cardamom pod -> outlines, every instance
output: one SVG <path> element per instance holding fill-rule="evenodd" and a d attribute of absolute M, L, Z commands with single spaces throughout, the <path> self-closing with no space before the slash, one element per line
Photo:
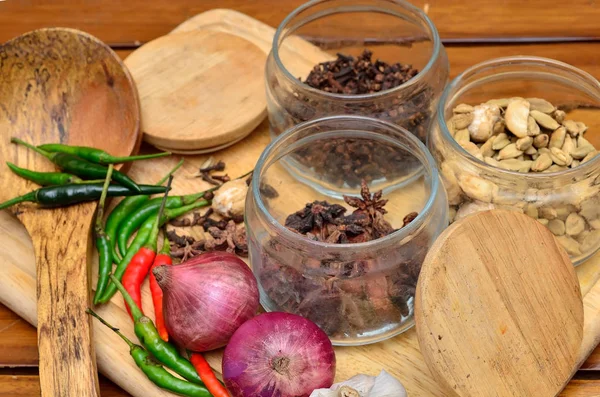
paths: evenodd
<path fill-rule="evenodd" d="M 577 160 L 585 159 L 586 156 L 590 153 L 594 151 L 594 148 L 590 145 L 585 145 L 583 146 L 579 146 L 571 151 L 570 154 L 574 159 L 579 159 Z"/>
<path fill-rule="evenodd" d="M 523 154 L 523 151 L 517 149 L 516 145 L 515 143 L 511 143 L 503 148 L 499 153 L 498 156 L 498 160 L 503 160 L 508 159 L 515 158 Z"/>
<path fill-rule="evenodd" d="M 532 156 L 538 153 L 537 149 L 535 147 L 531 146 L 527 149 L 526 149 L 524 153 L 530 156 Z"/>
<path fill-rule="evenodd" d="M 494 124 L 493 129 L 493 134 L 496 135 L 501 134 L 499 133 L 504 133 L 505 129 L 505 122 L 501 119 Z"/>
<path fill-rule="evenodd" d="M 569 135 L 565 135 L 565 140 L 561 148 L 562 151 L 568 154 L 572 154 L 571 153 L 577 146 L 577 142 Z"/>
<path fill-rule="evenodd" d="M 579 131 L 580 135 L 585 133 L 587 131 L 588 127 L 585 123 L 581 122 L 576 122 L 579 129 Z"/>
<path fill-rule="evenodd" d="M 543 172 L 545 173 L 560 172 L 564 171 L 568 169 L 568 167 L 564 166 L 556 165 L 558 164 L 554 164 L 544 171 Z"/>
<path fill-rule="evenodd" d="M 483 161 L 483 157 L 479 148 L 477 145 L 471 142 L 465 141 L 461 141 L 460 140 L 459 145 L 468 152 L 475 157 L 480 160 Z"/>
<path fill-rule="evenodd" d="M 540 172 L 545 170 L 549 168 L 552 164 L 552 160 L 549 154 L 545 153 L 542 153 L 536 158 L 531 167 L 531 170 L 535 172 Z"/>
<path fill-rule="evenodd" d="M 561 236 L 565 234 L 565 222 L 559 219 L 553 219 L 551 220 L 550 220 L 547 226 L 550 231 L 556 236 Z"/>
<path fill-rule="evenodd" d="M 501 108 L 506 108 L 508 105 L 510 101 L 510 98 L 503 98 L 501 99 L 492 99 L 487 101 L 486 103 L 488 104 L 495 105 Z"/>
<path fill-rule="evenodd" d="M 453 113 L 469 113 L 473 112 L 473 106 L 467 104 L 461 103 L 463 104 L 460 104 L 453 109 Z"/>
<path fill-rule="evenodd" d="M 535 136 L 540 135 L 541 131 L 539 126 L 533 117 L 529 116 L 528 119 L 528 125 L 527 134 L 530 136 Z"/>
<path fill-rule="evenodd" d="M 500 162 L 491 157 L 484 157 L 484 161 L 489 165 L 496 167 L 500 167 Z"/>
<path fill-rule="evenodd" d="M 533 137 L 529 136 L 523 138 L 521 138 L 516 141 L 516 146 L 518 150 L 525 151 L 531 147 L 533 142 Z"/>
<path fill-rule="evenodd" d="M 581 255 L 581 252 L 580 245 L 576 240 L 569 236 L 563 235 L 564 236 L 560 236 L 556 237 L 557 240 L 570 256 L 576 256 Z"/>
<path fill-rule="evenodd" d="M 583 253 L 584 252 L 594 251 L 600 243 L 600 230 L 594 230 L 590 232 L 590 233 L 583 241 L 581 245 L 581 249 Z"/>
<path fill-rule="evenodd" d="M 580 129 L 576 122 L 572 120 L 565 120 L 561 123 L 566 129 L 570 136 L 575 138 L 576 137 L 581 133 Z"/>
<path fill-rule="evenodd" d="M 549 115 L 536 110 L 531 110 L 530 114 L 535 120 L 539 125 L 549 130 L 555 130 L 560 127 L 559 123 Z"/>
<path fill-rule="evenodd" d="M 564 152 L 560 149 L 556 147 L 553 147 L 549 150 L 551 150 L 550 156 L 554 163 L 560 166 L 569 166 L 571 163 L 573 159 L 570 155 Z"/>
<path fill-rule="evenodd" d="M 528 118 L 530 111 L 530 103 L 523 99 L 511 99 L 505 111 L 505 120 L 507 128 L 516 136 L 520 138 L 524 137 L 528 135 Z"/>
<path fill-rule="evenodd" d="M 539 216 L 546 219 L 551 220 L 555 219 L 557 216 L 556 211 L 554 208 L 550 207 L 543 207 L 539 209 Z"/>
<path fill-rule="evenodd" d="M 470 140 L 470 135 L 468 129 L 464 128 L 463 129 L 457 130 L 454 136 L 454 138 L 459 144 L 462 142 L 469 142 Z"/>
<path fill-rule="evenodd" d="M 456 130 L 466 129 L 471 123 L 472 122 L 474 117 L 473 114 L 467 114 L 464 113 L 460 114 L 456 114 L 452 117 L 450 121 L 454 126 Z"/>
<path fill-rule="evenodd" d="M 532 110 L 536 110 L 546 114 L 552 114 L 556 108 L 549 102 L 547 100 L 539 98 L 528 98 L 526 99 L 530 104 L 530 109 Z"/>
<path fill-rule="evenodd" d="M 559 123 L 562 123 L 564 120 L 566 116 L 566 113 L 563 111 L 558 109 L 554 111 L 552 115 L 555 120 Z"/>
<path fill-rule="evenodd" d="M 548 134 L 541 134 L 536 136 L 535 136 L 533 140 L 533 146 L 539 149 L 539 148 L 543 148 L 547 147 L 549 142 L 550 138 Z"/>
<path fill-rule="evenodd" d="M 510 144 L 510 141 L 506 133 L 499 133 L 501 134 L 497 135 L 492 145 L 492 149 L 495 150 L 500 150 Z"/>
<path fill-rule="evenodd" d="M 464 193 L 471 198 L 486 203 L 491 203 L 494 192 L 498 190 L 498 186 L 492 182 L 469 174 L 464 174 L 458 177 L 459 184 Z"/>
<path fill-rule="evenodd" d="M 499 162 L 499 166 L 500 168 L 512 171 L 523 172 L 525 173 L 530 171 L 533 161 L 529 160 L 507 159 Z"/>
<path fill-rule="evenodd" d="M 574 212 L 569 214 L 565 222 L 565 233 L 571 236 L 576 236 L 583 232 L 585 228 L 586 224 L 584 218 Z"/>
<path fill-rule="evenodd" d="M 545 226 L 547 226 L 549 222 L 549 220 L 544 218 L 538 218 L 537 221 L 541 224 Z"/>
<path fill-rule="evenodd" d="M 492 136 L 484 143 L 480 146 L 480 150 L 485 159 L 485 157 L 489 157 L 493 156 L 495 152 L 493 148 L 493 143 L 497 137 L 498 136 Z"/>
<path fill-rule="evenodd" d="M 578 160 L 576 160 L 574 159 L 571 164 L 570 166 L 571 168 L 575 168 L 581 164 L 582 163 Z"/>
<path fill-rule="evenodd" d="M 566 134 L 566 130 L 565 127 L 559 127 L 554 131 L 550 137 L 550 140 L 548 146 L 550 148 L 560 148 L 563 146 L 565 139 Z"/>

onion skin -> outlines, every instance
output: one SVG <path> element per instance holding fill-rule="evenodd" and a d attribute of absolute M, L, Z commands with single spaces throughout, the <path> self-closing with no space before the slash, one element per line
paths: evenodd
<path fill-rule="evenodd" d="M 174 341 L 187 349 L 199 352 L 212 350 L 224 346 L 239 326 L 256 315 L 259 304 L 259 296 L 257 283 L 253 274 L 244 261 L 232 254 L 221 252 L 199 255 L 182 264 L 174 266 L 162 266 L 155 268 L 153 272 L 163 292 L 163 307 L 166 329 Z"/>
<path fill-rule="evenodd" d="M 309 396 L 314 389 L 328 388 L 333 384 L 336 364 L 335 354 L 329 338 L 317 325 L 298 315 L 279 312 L 263 313 L 243 324 L 233 335 L 224 352 L 222 370 L 225 385 L 233 397 L 253 396 L 258 397 L 298 397 Z"/>

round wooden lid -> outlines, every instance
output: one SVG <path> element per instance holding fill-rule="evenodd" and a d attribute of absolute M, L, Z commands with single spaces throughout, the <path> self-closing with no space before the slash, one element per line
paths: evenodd
<path fill-rule="evenodd" d="M 423 263 L 415 299 L 415 315 L 419 344 L 428 366 L 436 378 L 453 393 L 460 396 L 534 396 L 541 397 L 558 395 L 574 371 L 583 333 L 583 304 L 577 276 L 567 254 L 547 228 L 528 216 L 513 211 L 495 210 L 478 213 L 455 222 L 435 242 Z"/>
<path fill-rule="evenodd" d="M 240 139 L 252 132 L 266 116 L 266 100 L 264 80 L 265 53 L 249 41 L 231 34 L 208 30 L 198 30 L 163 36 L 146 44 L 128 56 L 125 61 L 136 83 L 140 98 L 144 139 L 150 143 L 171 150 L 194 150 L 218 147 Z"/>

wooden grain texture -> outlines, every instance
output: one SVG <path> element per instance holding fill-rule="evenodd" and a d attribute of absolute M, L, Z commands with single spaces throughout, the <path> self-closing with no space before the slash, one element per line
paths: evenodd
<path fill-rule="evenodd" d="M 139 106 L 130 75 L 123 68 L 123 64 L 110 49 L 96 39 L 84 33 L 68 29 L 50 29 L 30 33 L 9 42 L 0 47 L 0 103 L 3 115 L 0 119 L 0 152 L 3 161 L 11 161 L 22 167 L 43 171 L 55 169 L 47 160 L 32 151 L 9 143 L 12 135 L 32 143 L 60 142 L 100 147 L 120 155 L 127 155 L 139 145 Z M 37 259 L 38 344 L 40 353 L 40 378 L 44 395 L 66 396 L 74 393 L 79 396 L 98 396 L 96 368 L 89 321 L 83 310 L 89 305 L 89 270 L 85 263 L 90 248 L 89 229 L 95 206 L 91 203 L 53 211 L 37 210 L 35 206 L 26 204 L 11 208 L 19 217 L 33 237 L 33 246 Z M 0 202 L 31 190 L 36 186 L 11 173 L 5 166 L 0 171 Z"/>
<path fill-rule="evenodd" d="M 192 2 L 185 0 L 156 0 L 151 2 L 140 0 L 122 1 L 100 0 L 83 0 L 75 2 L 60 0 L 30 1 L 8 0 L 0 3 L 0 41 L 5 41 L 24 32 L 42 27 L 69 26 L 84 30 L 111 44 L 131 44 L 137 42 L 146 42 L 167 33 L 184 20 L 204 11 L 216 8 L 231 8 L 245 13 L 272 26 L 278 26 L 285 16 L 306 1 L 302 0 L 271 0 L 251 1 L 229 0 L 205 0 Z M 531 0 L 527 1 L 513 0 L 475 2 L 471 0 L 413 0 L 414 5 L 427 11 L 443 38 L 456 39 L 487 38 L 503 39 L 525 37 L 600 37 L 600 3 L 591 0 L 555 1 Z"/>
<path fill-rule="evenodd" d="M 125 63 L 131 72 L 139 92 L 142 114 L 142 128 L 145 140 L 162 148 L 185 151 L 210 148 L 236 141 L 249 134 L 266 116 L 266 97 L 264 87 L 264 68 L 266 54 L 247 40 L 231 34 L 210 30 L 195 30 L 186 32 L 170 34 L 149 42 L 128 56 Z"/>
<path fill-rule="evenodd" d="M 583 332 L 583 305 L 577 277 L 568 256 L 548 229 L 532 218 L 514 211 L 483 211 L 454 223 L 440 235 L 428 253 L 420 273 L 415 302 L 415 317 L 420 348 L 430 369 L 454 396 L 554 396 L 561 391 L 574 371 Z M 522 244 L 526 241 L 535 241 L 535 244 Z"/>
<path fill-rule="evenodd" d="M 41 394 L 39 378 L 38 374 L 8 374 L 0 373 L 0 396 L 5 397 L 25 397 L 38 396 Z M 102 397 L 127 397 L 131 395 L 125 392 L 111 381 L 100 375 L 99 380 L 100 389 L 102 393 Z"/>

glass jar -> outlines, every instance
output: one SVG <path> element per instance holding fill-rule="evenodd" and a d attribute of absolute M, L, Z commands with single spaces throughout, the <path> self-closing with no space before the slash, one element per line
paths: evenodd
<path fill-rule="evenodd" d="M 498 168 L 478 159 L 461 147 L 451 135 L 446 121 L 452 117 L 454 108 L 459 104 L 477 105 L 495 99 L 518 97 L 544 99 L 566 112 L 566 118 L 585 123 L 589 127 L 584 137 L 596 147 L 600 149 L 600 83 L 589 74 L 562 62 L 544 58 L 522 56 L 493 59 L 471 67 L 451 82 L 445 90 L 438 105 L 436 122 L 429 135 L 428 145 L 437 163 L 448 195 L 451 222 L 477 211 L 495 208 L 507 208 L 522 212 L 537 219 L 549 227 L 567 251 L 575 265 L 581 264 L 598 250 L 600 245 L 600 155 L 576 167 L 556 172 L 532 173 L 521 173 Z M 582 227 L 568 227 L 579 223 Z"/>
<path fill-rule="evenodd" d="M 380 120 L 356 116 L 333 116 L 299 124 L 278 137 L 269 145 L 258 160 L 247 199 L 245 212 L 251 265 L 259 284 L 262 305 L 268 311 L 285 311 L 303 315 L 321 327 L 336 345 L 359 345 L 383 340 L 408 329 L 413 323 L 413 300 L 421 264 L 431 244 L 447 225 L 447 202 L 434 161 L 424 145 L 409 132 L 395 125 Z M 344 232 L 346 220 L 336 224 L 335 230 L 327 229 L 328 237 L 312 229 L 313 236 L 302 235 L 285 226 L 287 217 L 317 200 L 321 206 L 340 204 L 346 207 L 346 215 L 355 209 L 315 188 L 311 181 L 295 174 L 296 170 L 289 165 L 298 151 L 332 142 L 342 148 L 349 142 L 368 145 L 382 151 L 392 148 L 404 152 L 404 158 L 412 164 L 412 158 L 421 165 L 419 174 L 411 183 L 399 184 L 393 178 L 402 178 L 401 171 L 368 184 L 372 192 L 383 189 L 383 199 L 387 199 L 385 219 L 392 233 L 368 242 L 369 225 L 355 232 Z M 361 242 L 339 244 L 327 242 L 339 229 L 347 237 Z M 356 187 L 349 194 L 360 197 L 361 187 Z M 411 212 L 419 213 L 412 221 L 404 217 Z M 401 170 L 405 164 L 400 161 L 394 165 Z M 307 226 L 312 228 L 319 220 Z"/>
<path fill-rule="evenodd" d="M 361 115 L 386 120 L 405 128 L 424 142 L 430 125 L 437 100 L 448 80 L 449 67 L 447 57 L 435 27 L 423 11 L 402 0 L 313 0 L 296 9 L 281 23 L 274 37 L 272 50 L 266 63 L 266 79 L 267 101 L 271 135 L 275 137 L 298 123 L 317 118 L 333 115 Z M 350 95 L 325 92 L 302 83 L 314 66 L 321 62 L 335 59 L 335 53 L 357 57 L 366 47 L 373 52 L 373 60 L 380 59 L 390 64 L 398 62 L 411 65 L 420 72 L 400 86 L 372 94 Z"/>

